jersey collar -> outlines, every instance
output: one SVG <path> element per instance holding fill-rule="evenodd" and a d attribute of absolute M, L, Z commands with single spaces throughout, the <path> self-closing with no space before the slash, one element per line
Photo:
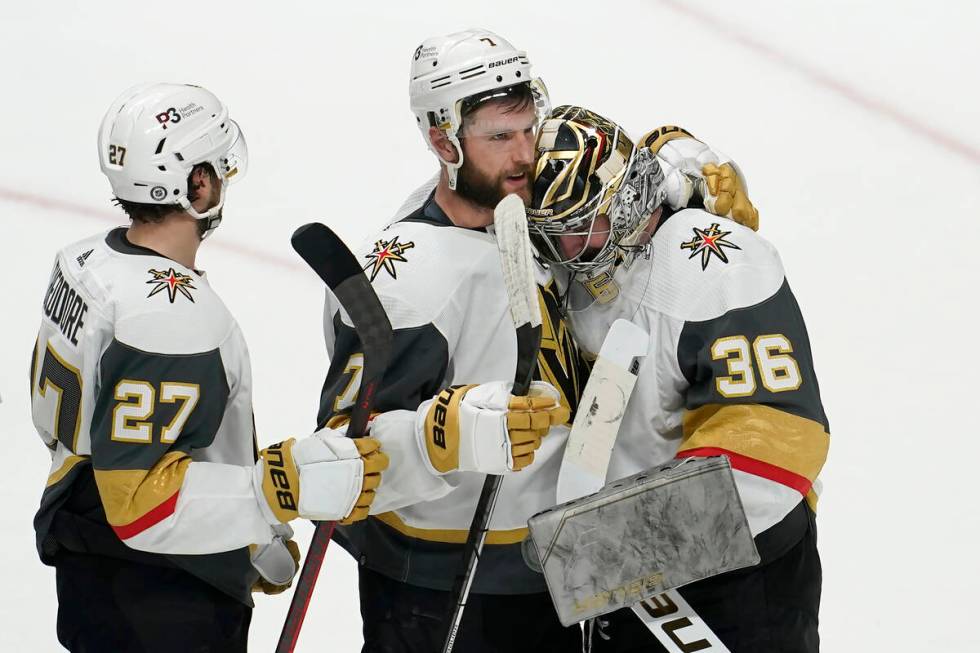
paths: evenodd
<path fill-rule="evenodd" d="M 126 236 L 127 227 L 118 227 L 109 231 L 105 239 L 106 244 L 113 250 L 119 253 L 129 255 L 153 256 L 179 263 L 153 249 L 132 243 Z M 194 269 L 193 272 L 200 276 L 204 276 L 203 271 Z"/>

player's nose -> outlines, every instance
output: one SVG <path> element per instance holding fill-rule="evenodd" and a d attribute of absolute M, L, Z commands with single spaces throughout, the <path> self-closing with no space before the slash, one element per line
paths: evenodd
<path fill-rule="evenodd" d="M 513 162 L 523 167 L 531 165 L 535 159 L 535 136 L 533 132 L 519 132 L 514 140 L 514 146 L 512 154 Z"/>
<path fill-rule="evenodd" d="M 559 247 L 566 260 L 570 260 L 576 257 L 582 250 L 585 243 L 586 237 L 581 235 L 566 235 L 558 237 Z"/>

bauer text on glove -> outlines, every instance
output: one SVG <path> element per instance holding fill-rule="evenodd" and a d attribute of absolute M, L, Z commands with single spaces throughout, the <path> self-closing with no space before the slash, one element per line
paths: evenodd
<path fill-rule="evenodd" d="M 261 451 L 254 478 L 260 505 L 270 523 L 284 523 L 299 517 L 314 520 L 338 520 L 347 523 L 365 518 L 381 480 L 381 473 L 388 465 L 388 458 L 380 449 L 379 443 L 373 438 L 349 438 L 329 428 L 325 428 L 302 440 L 289 439 Z"/>
<path fill-rule="evenodd" d="M 559 392 L 547 383 L 537 381 L 532 384 L 528 396 L 514 396 L 510 394 L 512 382 L 499 382 L 446 388 L 438 396 L 422 404 L 417 411 L 416 433 L 423 456 L 437 475 L 455 471 L 471 471 L 489 474 L 499 474 L 523 469 L 533 462 L 535 452 L 552 426 L 567 422 L 569 415 L 568 409 L 561 404 Z"/>

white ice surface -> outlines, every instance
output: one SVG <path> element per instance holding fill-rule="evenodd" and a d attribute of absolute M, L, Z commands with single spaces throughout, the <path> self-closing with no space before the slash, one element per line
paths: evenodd
<path fill-rule="evenodd" d="M 821 632 L 825 651 L 980 651 L 975 483 L 978 445 L 976 374 L 980 182 L 979 4 L 972 2 L 853 2 L 702 1 L 430 3 L 62 2 L 5 2 L 0 10 L 0 199 L 2 316 L 0 320 L 0 436 L 6 449 L 0 487 L 6 511 L 0 547 L 5 589 L 0 594 L 0 651 L 56 651 L 54 573 L 36 560 L 31 522 L 47 471 L 47 454 L 32 431 L 27 400 L 27 366 L 52 257 L 57 247 L 121 221 L 98 166 L 94 139 L 103 112 L 118 91 L 141 80 L 192 81 L 210 88 L 226 101 L 247 135 L 251 152 L 249 176 L 230 191 L 225 221 L 198 259 L 244 329 L 254 359 L 256 415 L 262 445 L 311 430 L 326 362 L 320 335 L 321 285 L 290 250 L 287 237 L 299 223 L 324 219 L 352 243 L 383 221 L 433 168 L 407 107 L 408 58 L 425 35 L 478 25 L 499 31 L 528 51 L 557 103 L 584 103 L 639 133 L 662 123 L 679 123 L 736 159 L 748 176 L 766 236 L 778 246 L 807 320 L 833 438 L 819 518 L 824 577 Z M 360 641 L 355 564 L 332 545 L 303 633 L 299 651 L 356 651 Z M 251 633 L 252 651 L 272 650 L 289 599 L 259 597 Z M 304 548 L 311 528 L 297 526 Z"/>

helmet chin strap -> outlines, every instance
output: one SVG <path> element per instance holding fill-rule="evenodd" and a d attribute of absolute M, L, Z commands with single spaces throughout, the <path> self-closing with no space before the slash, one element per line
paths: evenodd
<path fill-rule="evenodd" d="M 448 186 L 450 190 L 455 191 L 457 186 L 458 169 L 462 166 L 464 156 L 461 143 L 459 141 L 458 137 L 447 133 L 445 137 L 452 143 L 458 154 L 458 160 L 454 163 L 444 159 L 437 151 L 436 154 L 440 160 L 446 167 Z"/>
<path fill-rule="evenodd" d="M 204 224 L 201 237 L 202 240 L 208 237 L 220 224 L 222 220 L 222 216 L 221 212 L 225 201 L 226 184 L 221 184 L 219 202 L 213 207 L 203 213 L 199 213 L 191 204 L 189 200 L 186 196 L 177 201 L 187 214 Z"/>
<path fill-rule="evenodd" d="M 219 214 L 214 216 L 198 219 L 199 224 L 203 222 L 204 224 L 201 234 L 201 239 L 202 241 L 210 235 L 220 224 L 222 220 L 222 216 Z"/>

